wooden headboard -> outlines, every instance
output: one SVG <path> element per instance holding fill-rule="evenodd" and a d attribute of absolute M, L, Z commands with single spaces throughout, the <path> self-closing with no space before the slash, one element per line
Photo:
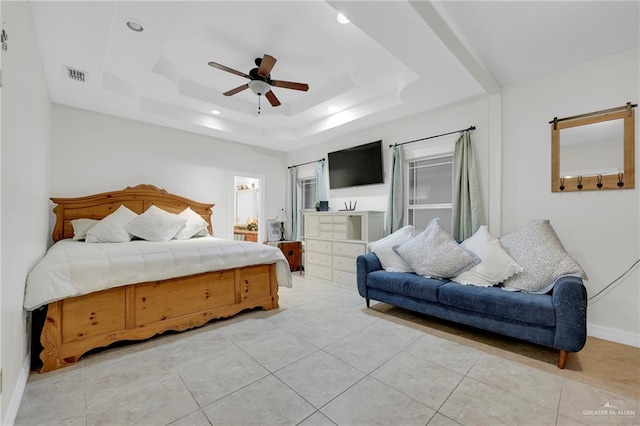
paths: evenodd
<path fill-rule="evenodd" d="M 56 222 L 52 236 L 54 241 L 73 237 L 73 228 L 70 220 L 81 218 L 101 219 L 113 212 L 122 204 L 139 215 L 152 205 L 173 213 L 179 213 L 188 207 L 203 217 L 208 224 L 208 230 L 212 235 L 213 231 L 211 220 L 212 209 L 215 204 L 200 203 L 177 195 L 171 194 L 164 190 L 148 184 L 142 184 L 134 187 L 128 187 L 119 191 L 108 192 L 76 198 L 51 198 L 52 203 L 58 204 L 52 209 L 56 216 Z"/>

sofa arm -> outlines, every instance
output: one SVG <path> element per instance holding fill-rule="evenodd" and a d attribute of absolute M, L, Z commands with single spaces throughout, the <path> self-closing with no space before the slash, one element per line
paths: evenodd
<path fill-rule="evenodd" d="M 569 352 L 578 352 L 585 346 L 587 333 L 586 326 L 587 296 L 585 287 L 581 278 L 570 276 L 564 276 L 557 279 L 553 289 L 552 298 L 552 302 L 555 309 L 556 323 L 556 332 L 554 342 L 554 347 Z"/>
<path fill-rule="evenodd" d="M 383 269 L 377 256 L 373 253 L 368 253 L 363 255 L 358 256 L 356 261 L 357 269 L 357 285 L 359 293 L 362 297 L 368 298 L 367 291 L 367 277 L 368 273 L 374 271 Z"/>

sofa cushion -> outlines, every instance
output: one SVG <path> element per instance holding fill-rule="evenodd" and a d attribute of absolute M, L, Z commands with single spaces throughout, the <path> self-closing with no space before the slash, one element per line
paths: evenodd
<path fill-rule="evenodd" d="M 506 291 L 496 287 L 488 287 L 466 286 L 450 282 L 438 287 L 438 301 L 443 304 L 498 317 L 544 326 L 555 327 L 555 312 L 552 302 L 552 297 L 548 295 Z"/>
<path fill-rule="evenodd" d="M 412 273 L 394 273 L 383 271 L 375 271 L 368 274 L 367 286 L 372 288 L 425 300 L 438 303 L 438 288 L 449 281 L 439 279 L 422 277 Z"/>

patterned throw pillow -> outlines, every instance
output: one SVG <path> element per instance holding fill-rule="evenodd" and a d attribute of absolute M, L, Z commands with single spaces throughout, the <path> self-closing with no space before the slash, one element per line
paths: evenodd
<path fill-rule="evenodd" d="M 418 275 L 430 277 L 447 278 L 455 276 L 472 267 L 480 261 L 474 255 L 463 248 L 447 233 L 442 229 L 439 223 L 439 218 L 434 218 L 424 231 L 412 239 L 394 248 L 394 249 Z"/>
<path fill-rule="evenodd" d="M 516 262 L 523 267 L 523 271 L 511 278 L 505 281 L 503 285 L 506 289 L 517 290 L 534 293 L 545 293 L 551 290 L 557 278 L 564 275 L 569 275 L 587 279 L 586 274 L 577 262 L 568 255 L 554 230 L 550 224 L 549 220 L 535 220 L 528 225 L 510 234 L 504 236 L 500 239 L 503 245 Z"/>

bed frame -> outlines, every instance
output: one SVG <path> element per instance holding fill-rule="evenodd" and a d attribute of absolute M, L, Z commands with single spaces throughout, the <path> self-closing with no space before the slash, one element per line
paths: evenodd
<path fill-rule="evenodd" d="M 106 346 L 117 341 L 146 339 L 169 330 L 181 331 L 203 325 L 213 319 L 230 317 L 244 310 L 260 307 L 269 310 L 278 308 L 278 286 L 275 271 L 275 264 L 251 266 L 212 272 L 154 282 L 131 284 L 47 304 L 47 312 L 39 339 L 43 349 L 40 354 L 43 365 L 39 372 L 46 372 L 76 363 L 83 354 L 92 349 Z M 52 239 L 56 241 L 74 236 L 71 220 L 78 218 L 101 219 L 117 209 L 122 204 L 139 214 L 153 204 L 169 212 L 179 213 L 188 206 L 205 219 L 211 232 L 211 211 L 213 204 L 199 203 L 167 192 L 151 185 L 140 185 L 122 190 L 77 198 L 50 198 L 57 205 L 53 210 L 57 218 Z"/>

